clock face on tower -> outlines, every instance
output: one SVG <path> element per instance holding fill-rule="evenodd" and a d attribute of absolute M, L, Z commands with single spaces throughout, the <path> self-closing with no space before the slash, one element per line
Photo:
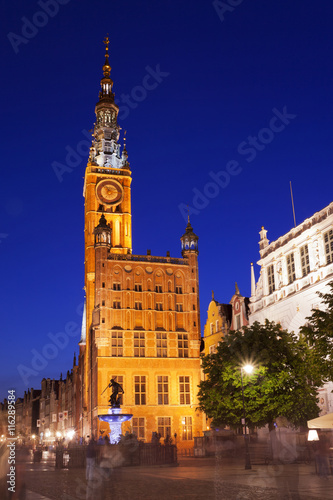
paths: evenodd
<path fill-rule="evenodd" d="M 109 205 L 116 205 L 120 204 L 123 198 L 123 191 L 122 186 L 117 181 L 111 180 L 106 179 L 99 182 L 96 187 L 96 195 L 99 201 L 104 204 Z"/>

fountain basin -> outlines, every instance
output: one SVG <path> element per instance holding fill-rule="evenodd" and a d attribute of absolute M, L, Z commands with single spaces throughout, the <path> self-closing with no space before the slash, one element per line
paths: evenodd
<path fill-rule="evenodd" d="M 110 408 L 107 414 L 98 415 L 99 419 L 108 423 L 110 427 L 110 431 L 109 436 L 111 444 L 115 444 L 119 442 L 121 434 L 121 424 L 126 421 L 130 420 L 134 416 L 131 414 L 125 414 L 121 413 L 121 408 Z"/>

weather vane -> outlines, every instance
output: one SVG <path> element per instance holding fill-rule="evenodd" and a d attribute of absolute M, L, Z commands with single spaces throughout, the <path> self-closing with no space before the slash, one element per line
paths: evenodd
<path fill-rule="evenodd" d="M 109 38 L 108 33 L 103 42 L 104 43 L 106 47 L 106 51 L 108 52 L 109 44 Z"/>

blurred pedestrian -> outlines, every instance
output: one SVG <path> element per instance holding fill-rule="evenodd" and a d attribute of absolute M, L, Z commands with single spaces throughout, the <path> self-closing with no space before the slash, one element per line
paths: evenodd
<path fill-rule="evenodd" d="M 317 472 L 321 478 L 322 477 L 328 479 L 330 472 L 329 456 L 330 452 L 330 444 L 328 439 L 326 435 L 323 434 L 319 436 L 319 440 L 316 444 L 315 456 L 317 468 Z"/>
<path fill-rule="evenodd" d="M 86 480 L 89 481 L 93 480 L 93 477 L 96 460 L 96 442 L 93 436 L 89 441 L 86 452 Z"/>

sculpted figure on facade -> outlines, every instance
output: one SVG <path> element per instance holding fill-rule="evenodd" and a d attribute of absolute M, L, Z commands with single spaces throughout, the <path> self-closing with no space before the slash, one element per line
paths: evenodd
<path fill-rule="evenodd" d="M 282 262 L 278 260 L 276 269 L 277 273 L 276 275 L 277 277 L 277 289 L 281 289 L 281 288 L 283 284 L 282 267 Z"/>
<path fill-rule="evenodd" d="M 318 269 L 319 267 L 320 262 L 319 253 L 319 247 L 318 240 L 314 240 L 313 245 L 314 264 L 314 269 Z"/>

